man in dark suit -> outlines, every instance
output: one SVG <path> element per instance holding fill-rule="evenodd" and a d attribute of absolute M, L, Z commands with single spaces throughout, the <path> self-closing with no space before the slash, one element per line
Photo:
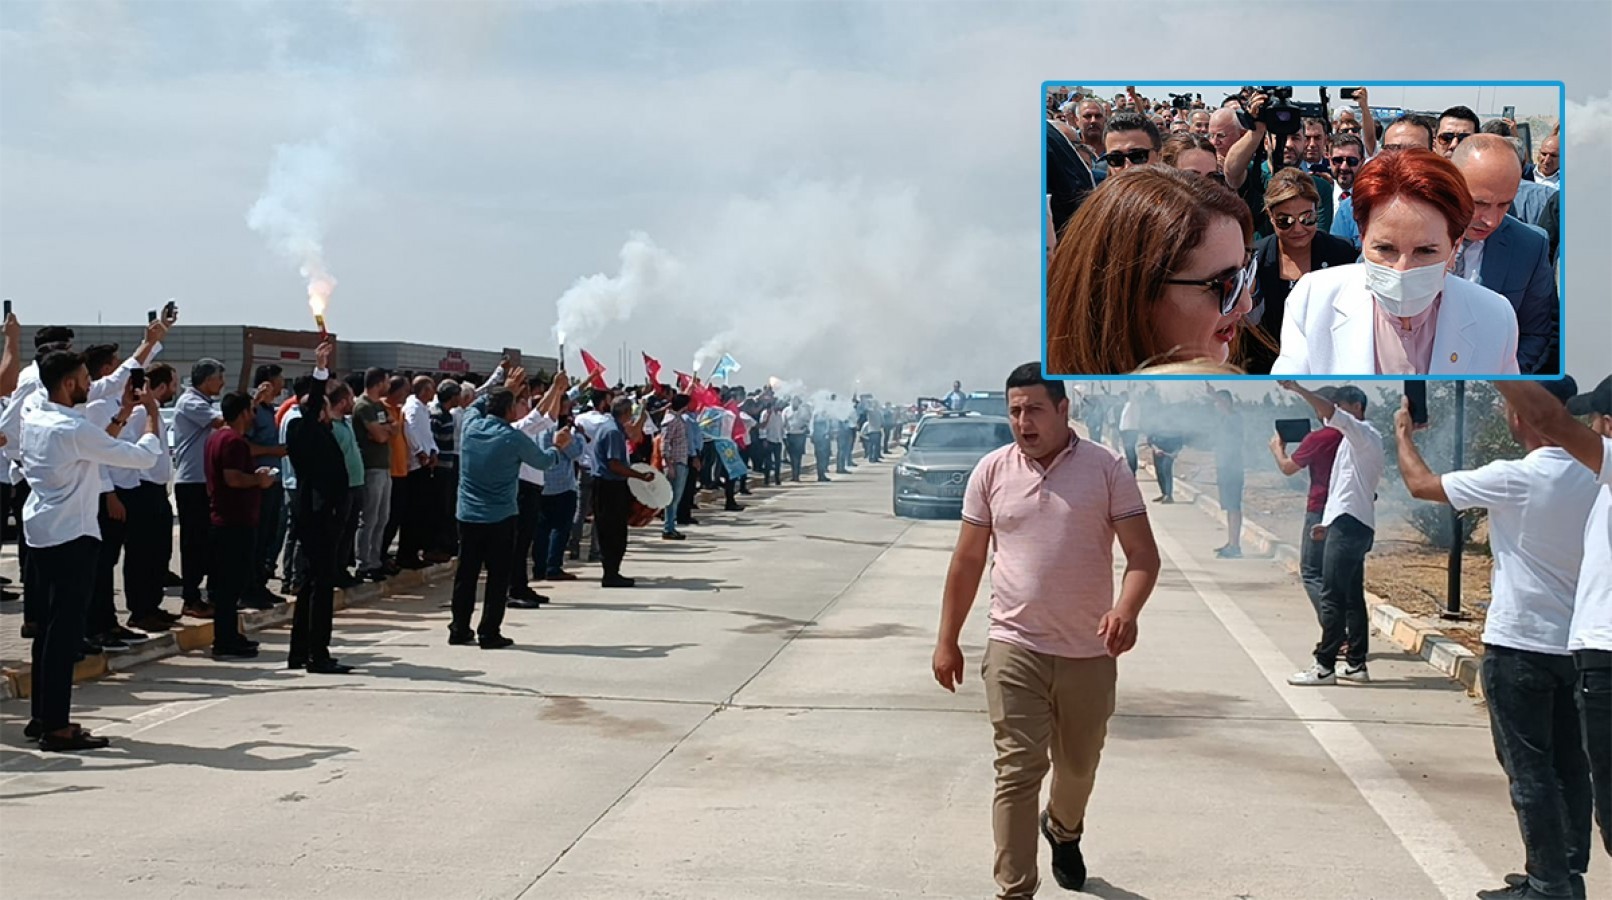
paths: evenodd
<path fill-rule="evenodd" d="M 1523 374 L 1558 374 L 1560 361 L 1551 353 L 1559 326 L 1559 304 L 1548 239 L 1542 229 L 1525 224 L 1505 213 L 1517 195 L 1522 166 L 1510 142 L 1498 135 L 1478 134 L 1463 140 L 1451 159 L 1461 171 L 1474 202 L 1474 213 L 1451 271 L 1507 297 L 1516 312 L 1519 326 L 1518 367 Z"/>
<path fill-rule="evenodd" d="M 1045 125 L 1046 165 L 1046 193 L 1050 195 L 1052 223 L 1055 233 L 1061 233 L 1062 228 L 1094 186 L 1092 173 L 1068 139 L 1050 121 L 1049 120 Z"/>

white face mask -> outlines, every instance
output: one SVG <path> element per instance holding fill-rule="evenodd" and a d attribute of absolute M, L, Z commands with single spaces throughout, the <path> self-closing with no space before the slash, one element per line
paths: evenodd
<path fill-rule="evenodd" d="M 1442 291 L 1446 274 L 1447 262 L 1402 271 L 1364 259 L 1367 272 L 1367 283 L 1377 302 L 1388 315 L 1408 318 L 1416 316 L 1427 310 Z"/>

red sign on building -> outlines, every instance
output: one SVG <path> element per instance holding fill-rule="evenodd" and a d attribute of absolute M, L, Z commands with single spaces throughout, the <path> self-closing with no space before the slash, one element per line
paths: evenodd
<path fill-rule="evenodd" d="M 449 350 L 439 363 L 439 370 L 445 373 L 467 373 L 470 369 L 470 363 L 462 357 L 462 351 Z"/>

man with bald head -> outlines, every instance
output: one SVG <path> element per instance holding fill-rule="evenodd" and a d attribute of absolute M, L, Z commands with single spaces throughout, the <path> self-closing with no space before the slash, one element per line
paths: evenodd
<path fill-rule="evenodd" d="M 1476 134 L 1462 139 L 1451 158 L 1463 176 L 1474 203 L 1474 215 L 1451 266 L 1451 272 L 1506 296 L 1517 313 L 1519 329 L 1518 366 L 1522 374 L 1553 375 L 1559 373 L 1558 361 L 1550 351 L 1557 335 L 1559 303 L 1546 233 L 1507 214 L 1520 186 L 1522 166 L 1513 145 L 1506 138 L 1489 134 Z"/>
<path fill-rule="evenodd" d="M 1093 169 L 1094 180 L 1100 183 L 1107 171 L 1099 168 L 1098 159 L 1105 152 L 1104 137 L 1107 121 L 1107 114 L 1102 103 L 1091 97 L 1078 102 L 1067 117 L 1067 121 L 1075 130 L 1078 135 L 1074 142 L 1085 163 Z"/>
<path fill-rule="evenodd" d="M 1264 123 L 1257 122 L 1257 116 L 1267 99 L 1262 93 L 1250 100 L 1250 115 L 1256 117 L 1254 131 L 1245 130 L 1238 118 L 1238 107 L 1226 105 L 1211 114 L 1209 138 L 1214 147 L 1227 186 L 1236 191 L 1249 207 L 1257 233 L 1263 236 L 1272 233 L 1269 217 L 1264 207 L 1265 177 L 1258 154 L 1268 134 Z"/>
<path fill-rule="evenodd" d="M 403 406 L 404 437 L 409 451 L 407 482 L 404 498 L 406 506 L 400 518 L 398 564 L 402 568 L 423 568 L 426 564 L 422 557 L 424 552 L 433 548 L 433 537 L 437 527 L 435 519 L 437 490 L 433 480 L 440 452 L 434 436 L 429 405 L 436 399 L 436 384 L 429 375 L 419 375 L 412 381 L 410 394 Z"/>

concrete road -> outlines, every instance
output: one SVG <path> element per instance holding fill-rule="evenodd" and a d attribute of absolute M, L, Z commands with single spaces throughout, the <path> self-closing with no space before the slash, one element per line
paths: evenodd
<path fill-rule="evenodd" d="M 4 703 L 0 768 L 0 895 L 33 898 L 983 898 L 991 895 L 991 740 L 977 668 L 984 641 L 984 597 L 968 630 L 969 678 L 955 697 L 934 685 L 927 667 L 954 523 L 897 521 L 889 513 L 889 466 L 862 466 L 852 477 L 764 492 L 740 515 L 708 511 L 683 545 L 635 536 L 627 568 L 641 588 L 609 593 L 585 582 L 555 587 L 552 607 L 509 613 L 515 648 L 496 652 L 446 645 L 446 589 L 344 613 L 337 623 L 338 654 L 363 670 L 333 679 L 283 671 L 285 634 L 269 634 L 261 661 L 222 665 L 193 653 L 78 689 L 78 719 L 115 739 L 112 750 L 75 756 L 43 755 L 22 740 L 26 703 Z M 1152 507 L 1167 571 L 1142 620 L 1140 645 L 1121 662 L 1121 694 L 1088 824 L 1089 894 L 1107 898 L 1466 898 L 1522 865 L 1520 843 L 1481 707 L 1429 668 L 1382 645 L 1372 655 L 1376 684 L 1304 691 L 1283 684 L 1315 638 L 1311 611 L 1293 577 L 1269 560 L 1214 561 L 1222 530 L 1192 506 Z M 1606 857 L 1595 857 L 1589 896 L 1612 896 Z M 1047 874 L 1042 896 L 1061 895 Z"/>

